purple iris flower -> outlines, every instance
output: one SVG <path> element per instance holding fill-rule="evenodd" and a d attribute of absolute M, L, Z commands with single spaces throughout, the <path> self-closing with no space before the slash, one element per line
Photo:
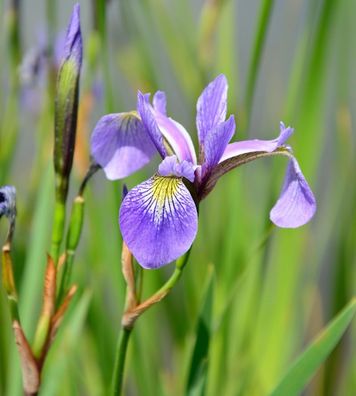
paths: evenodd
<path fill-rule="evenodd" d="M 119 221 L 123 239 L 143 268 L 158 268 L 173 261 L 185 253 L 191 246 L 196 236 L 198 224 L 198 214 L 197 209 L 199 202 L 208 195 L 222 175 L 238 166 L 261 157 L 283 155 L 289 158 L 286 176 L 280 197 L 270 213 L 270 218 L 278 227 L 293 228 L 298 227 L 308 222 L 313 216 L 316 210 L 315 198 L 302 173 L 290 147 L 284 145 L 294 130 L 281 123 L 279 136 L 272 140 L 252 140 L 230 143 L 235 131 L 235 121 L 233 115 L 226 119 L 227 107 L 227 82 L 224 75 L 220 75 L 206 87 L 198 99 L 196 123 L 198 132 L 199 150 L 197 156 L 190 136 L 183 126 L 166 115 L 166 95 L 159 90 L 154 96 L 152 106 L 149 101 L 150 94 L 138 93 L 137 112 L 106 115 L 98 123 L 93 133 L 91 143 L 93 157 L 103 168 L 109 179 L 117 179 L 127 176 L 147 164 L 157 150 L 163 159 L 155 175 L 129 191 L 122 203 L 120 210 Z"/>

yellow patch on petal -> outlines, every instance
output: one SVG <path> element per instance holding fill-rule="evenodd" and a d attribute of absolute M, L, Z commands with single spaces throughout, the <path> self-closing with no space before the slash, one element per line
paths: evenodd
<path fill-rule="evenodd" d="M 153 192 L 153 196 L 155 200 L 160 206 L 164 206 L 164 205 L 167 200 L 170 201 L 173 199 L 177 192 L 179 187 L 179 183 L 181 182 L 181 178 L 171 177 L 162 177 L 157 175 L 153 177 L 153 183 L 152 188 Z"/>

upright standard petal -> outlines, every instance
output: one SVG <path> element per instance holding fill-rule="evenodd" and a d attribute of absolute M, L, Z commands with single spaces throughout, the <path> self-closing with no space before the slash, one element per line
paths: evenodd
<path fill-rule="evenodd" d="M 160 130 L 155 119 L 154 114 L 153 115 L 154 110 L 150 104 L 149 101 L 150 94 L 142 94 L 139 90 L 137 98 L 137 110 L 145 127 L 146 127 L 148 133 L 151 139 L 162 158 L 165 158 L 168 154 L 167 149 L 164 144 L 164 140 Z"/>
<path fill-rule="evenodd" d="M 219 124 L 207 133 L 204 143 L 203 148 L 203 155 L 204 161 L 202 165 L 202 179 L 218 164 L 220 159 L 223 154 L 225 149 L 235 132 L 235 121 L 234 116 L 230 116 L 228 120 Z"/>
<path fill-rule="evenodd" d="M 154 95 L 153 100 L 153 106 L 155 110 L 156 111 L 164 115 L 166 115 L 166 97 L 165 92 L 161 91 L 157 91 Z"/>
<path fill-rule="evenodd" d="M 204 89 L 197 102 L 197 116 L 196 121 L 200 146 L 203 145 L 205 138 L 209 131 L 225 120 L 227 109 L 227 94 L 228 84 L 225 76 L 221 74 L 217 77 Z"/>
<path fill-rule="evenodd" d="M 180 161 L 185 160 L 197 164 L 196 155 L 193 143 L 189 134 L 182 125 L 165 115 L 166 100 L 164 92 L 158 91 L 155 95 L 153 101 L 154 106 L 153 108 L 149 102 L 149 94 L 145 95 L 139 93 L 138 100 L 138 111 L 154 142 L 162 157 L 173 154 L 177 156 Z"/>
<path fill-rule="evenodd" d="M 287 140 L 292 134 L 294 131 L 294 129 L 290 127 L 285 127 L 282 121 L 280 124 L 280 135 L 276 139 L 270 140 L 261 140 L 257 139 L 235 142 L 228 145 L 226 149 L 219 162 L 222 162 L 233 157 L 253 152 L 272 152 L 278 148 L 284 145 Z"/>
<path fill-rule="evenodd" d="M 305 179 L 295 158 L 292 158 L 289 162 L 284 183 L 281 194 L 276 204 L 270 212 L 270 218 L 273 223 L 280 227 L 287 228 L 296 228 L 305 224 L 314 216 L 317 207 L 315 198 L 308 184 Z"/>
<path fill-rule="evenodd" d="M 159 112 L 155 112 L 155 118 L 158 125 L 159 129 L 167 142 L 168 142 L 174 153 L 180 161 L 188 161 L 195 164 L 197 163 L 196 155 L 193 143 L 189 134 L 183 126 L 171 118 L 167 117 Z"/>
<path fill-rule="evenodd" d="M 148 269 L 158 268 L 175 260 L 185 253 L 190 247 L 196 237 L 198 222 L 197 209 L 191 196 L 181 178 L 171 177 L 164 177 L 156 175 L 132 189 L 125 198 L 120 209 L 119 222 L 124 241 L 141 266 Z"/>
<path fill-rule="evenodd" d="M 94 129 L 91 139 L 91 152 L 94 159 L 104 170 L 107 178 L 111 180 L 120 179 L 128 176 L 147 164 L 156 153 L 156 149 L 151 140 L 144 125 L 136 114 L 132 112 L 130 113 L 123 113 L 106 115 L 99 120 Z"/>

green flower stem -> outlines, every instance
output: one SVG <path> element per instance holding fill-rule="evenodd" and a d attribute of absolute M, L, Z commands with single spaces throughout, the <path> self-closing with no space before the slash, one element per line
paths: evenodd
<path fill-rule="evenodd" d="M 132 329 L 122 328 L 120 331 L 119 336 L 116 355 L 113 375 L 112 388 L 112 396 L 120 396 L 122 391 L 124 371 L 126 358 L 127 349 L 130 336 Z"/>
<path fill-rule="evenodd" d="M 60 304 L 69 284 L 73 264 L 76 250 L 77 249 L 82 231 L 84 214 L 84 198 L 79 195 L 74 199 L 72 210 L 66 241 L 65 260 L 63 264 L 63 268 L 58 291 L 57 303 Z"/>
<path fill-rule="evenodd" d="M 73 202 L 66 239 L 65 254 L 65 260 L 63 264 L 62 274 L 60 278 L 57 297 L 57 306 L 60 304 L 69 285 L 71 274 L 73 264 L 77 247 L 79 243 L 83 227 L 85 203 L 84 194 L 87 184 L 91 178 L 101 167 L 97 164 L 92 162 L 79 188 L 78 194 Z"/>
<path fill-rule="evenodd" d="M 56 199 L 55 203 L 54 212 L 54 216 L 52 230 L 51 254 L 51 256 L 56 266 L 57 266 L 58 262 L 60 247 L 61 243 L 63 239 L 65 223 L 65 199 L 64 201 L 60 199 Z"/>
<path fill-rule="evenodd" d="M 161 295 L 165 293 L 167 293 L 168 294 L 172 288 L 173 288 L 180 278 L 183 272 L 183 270 L 188 261 L 191 249 L 189 249 L 187 253 L 176 261 L 176 264 L 174 272 L 164 285 L 154 294 L 157 296 Z"/>
<path fill-rule="evenodd" d="M 130 335 L 133 329 L 134 324 L 138 317 L 150 307 L 163 299 L 172 289 L 181 277 L 183 270 L 188 261 L 191 249 L 189 249 L 187 253 L 176 261 L 175 269 L 172 275 L 160 289 L 149 298 L 137 306 L 134 310 L 137 314 L 132 322 L 129 326 L 122 325 L 120 332 L 118 341 L 113 374 L 111 394 L 113 396 L 120 396 L 122 392 L 123 381 L 127 350 Z"/>

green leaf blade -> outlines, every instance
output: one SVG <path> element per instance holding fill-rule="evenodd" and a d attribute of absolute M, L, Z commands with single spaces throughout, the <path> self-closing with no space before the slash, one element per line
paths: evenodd
<path fill-rule="evenodd" d="M 290 367 L 279 383 L 268 396 L 298 395 L 304 388 L 317 369 L 332 351 L 343 335 L 354 317 L 356 310 L 356 298 L 353 298 L 351 301 L 338 315 L 316 338 L 308 347 L 297 359 Z"/>

